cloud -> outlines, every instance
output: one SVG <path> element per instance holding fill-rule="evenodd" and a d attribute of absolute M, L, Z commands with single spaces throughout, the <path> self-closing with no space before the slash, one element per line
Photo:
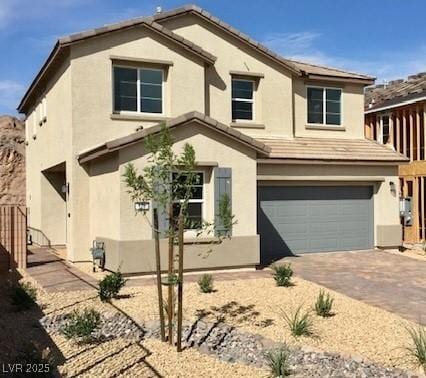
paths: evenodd
<path fill-rule="evenodd" d="M 355 72 L 365 73 L 377 77 L 378 81 L 389 80 L 406 77 L 419 72 L 426 71 L 426 45 L 408 50 L 395 49 L 390 51 L 385 51 L 378 49 L 373 50 L 374 56 L 355 57 L 351 56 L 332 56 L 328 54 L 320 47 L 323 35 L 320 33 L 308 31 L 292 33 L 270 33 L 263 39 L 262 43 L 278 53 L 290 59 L 306 62 L 313 64 L 329 66 Z"/>
<path fill-rule="evenodd" d="M 322 34 L 308 31 L 303 32 L 289 33 L 272 33 L 267 35 L 263 42 L 267 46 L 277 52 L 286 56 L 290 56 L 299 54 L 304 51 L 311 50 L 313 45 L 314 41 L 320 38 Z"/>
<path fill-rule="evenodd" d="M 8 112 L 16 113 L 16 108 L 26 88 L 21 84 L 17 82 L 10 80 L 0 80 L 0 109 L 3 109 Z"/>

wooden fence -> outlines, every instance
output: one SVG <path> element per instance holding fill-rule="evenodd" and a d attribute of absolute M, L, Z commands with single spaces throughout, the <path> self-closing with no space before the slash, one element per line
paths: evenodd
<path fill-rule="evenodd" d="M 11 205 L 8 206 L 0 205 L 0 271 L 7 271 L 16 268 L 26 268 L 27 264 L 27 210 L 25 206 Z"/>

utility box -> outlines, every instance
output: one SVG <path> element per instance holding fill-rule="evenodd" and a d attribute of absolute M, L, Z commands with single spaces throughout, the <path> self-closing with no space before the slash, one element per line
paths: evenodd
<path fill-rule="evenodd" d="M 411 226 L 413 221 L 412 216 L 412 197 L 401 197 L 400 200 L 400 215 L 402 223 L 405 226 Z"/>

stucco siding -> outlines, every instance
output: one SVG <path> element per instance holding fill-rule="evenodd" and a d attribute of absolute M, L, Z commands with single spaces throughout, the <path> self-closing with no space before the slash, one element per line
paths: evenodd
<path fill-rule="evenodd" d="M 175 142 L 173 149 L 177 152 L 182 152 L 185 143 L 191 144 L 194 148 L 197 161 L 217 162 L 218 166 L 232 168 L 232 210 L 237 222 L 233 229 L 233 235 L 237 236 L 256 235 L 256 153 L 248 148 L 217 133 L 197 124 L 189 124 L 174 130 L 173 135 Z M 135 215 L 134 208 L 124 183 L 121 181 L 121 216 L 121 240 L 152 239 L 152 231 L 147 221 L 140 214 Z M 141 173 L 147 162 L 147 155 L 144 155 L 144 144 L 141 142 L 120 151 L 120 172 L 124 173 L 125 165 L 131 161 Z M 202 167 L 198 168 L 205 173 L 205 183 L 204 188 L 205 200 L 203 206 L 204 218 L 208 221 L 214 221 L 214 181 L 211 167 Z M 148 220 L 153 219 L 150 211 L 147 215 Z"/>
<path fill-rule="evenodd" d="M 363 115 L 364 103 L 364 98 L 363 85 L 357 84 L 306 81 L 301 78 L 295 78 L 293 82 L 294 90 L 294 132 L 296 137 L 334 138 L 360 139 L 364 139 Z M 309 126 L 307 120 L 307 85 L 342 88 L 341 109 L 341 130 L 335 130 L 336 127 L 329 128 L 323 127 L 320 129 L 314 129 L 315 126 L 322 126 L 318 125 Z"/>
<path fill-rule="evenodd" d="M 259 237 L 255 235 L 253 236 L 241 236 L 223 240 L 222 243 L 209 243 L 201 244 L 187 243 L 184 248 L 184 270 L 205 270 L 227 268 L 231 268 L 254 267 L 260 263 L 259 242 Z M 123 274 L 151 273 L 155 271 L 155 259 L 154 240 L 119 241 L 107 238 L 98 238 L 98 240 L 105 243 L 106 263 L 106 269 L 113 271 L 120 270 Z M 161 268 L 165 272 L 167 268 L 167 239 L 160 240 Z"/>
<path fill-rule="evenodd" d="M 141 124 L 145 127 L 158 123 L 158 120 L 133 122 L 124 120 L 114 120 L 110 118 L 113 111 L 113 81 L 111 56 L 118 56 L 132 58 L 140 58 L 172 61 L 173 65 L 166 69 L 165 88 L 165 117 L 176 117 L 186 112 L 197 110 L 203 113 L 204 109 L 204 64 L 200 60 L 196 60 L 182 49 L 152 32 L 140 27 L 113 34 L 73 46 L 71 51 L 73 79 L 72 87 L 74 124 L 73 131 L 73 149 L 76 153 L 105 141 L 130 134 Z"/>
<path fill-rule="evenodd" d="M 265 129 L 240 128 L 238 129 L 252 135 L 261 134 L 274 134 L 291 136 L 292 130 L 292 75 L 288 70 L 261 55 L 225 33 L 194 16 L 188 16 L 165 21 L 164 25 L 178 34 L 190 39 L 196 43 L 206 47 L 210 52 L 219 57 L 214 66 L 206 69 L 206 87 L 207 94 L 206 99 L 209 103 L 207 109 L 210 116 L 228 125 L 232 122 L 231 101 L 231 76 L 230 71 L 237 71 L 263 73 L 264 77 L 257 80 L 258 84 L 254 97 L 254 123 L 265 124 Z"/>
<path fill-rule="evenodd" d="M 71 72 L 68 59 L 65 61 L 47 87 L 43 95 L 29 113 L 26 120 L 26 196 L 28 211 L 28 225 L 44 232 L 46 238 L 52 242 L 61 244 L 65 242 L 63 219 L 60 224 L 52 219 L 48 219 L 50 210 L 48 206 L 42 206 L 43 197 L 46 201 L 48 195 L 43 189 L 48 189 L 42 171 L 65 162 L 68 167 L 72 161 L 71 154 L 72 138 L 71 134 L 72 122 Z M 46 112 L 45 122 L 42 118 L 42 98 L 45 98 L 45 108 Z M 43 224 L 51 224 L 45 231 Z M 67 216 L 63 211 L 63 217 Z"/>
<path fill-rule="evenodd" d="M 267 176 L 274 177 L 274 181 L 260 181 L 259 185 L 295 185 L 299 186 L 308 185 L 368 185 L 373 187 L 374 215 L 374 244 L 380 246 L 379 243 L 383 244 L 381 235 L 378 235 L 378 231 L 384 233 L 387 226 L 396 227 L 400 226 L 399 214 L 398 187 L 399 183 L 397 166 L 370 166 L 326 165 L 289 165 L 267 164 L 260 164 L 258 168 L 258 176 L 263 177 Z M 395 184 L 395 192 L 391 191 L 390 181 Z M 282 180 L 278 180 L 279 176 L 282 176 Z M 291 181 L 287 179 L 291 176 Z M 300 177 L 299 181 L 296 177 Z"/>

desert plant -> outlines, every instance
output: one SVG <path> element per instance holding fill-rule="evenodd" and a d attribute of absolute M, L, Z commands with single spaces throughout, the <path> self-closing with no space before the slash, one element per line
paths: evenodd
<path fill-rule="evenodd" d="M 83 343 L 91 341 L 93 331 L 99 326 L 100 322 L 100 313 L 93 309 L 85 309 L 81 311 L 76 310 L 71 314 L 69 320 L 62 329 L 64 336 L 69 339 L 76 338 Z"/>
<path fill-rule="evenodd" d="M 125 285 L 126 281 L 123 277 L 120 271 L 114 272 L 108 275 L 99 282 L 99 296 L 102 301 L 108 301 L 112 298 L 116 297 L 124 285 Z"/>
<path fill-rule="evenodd" d="M 37 293 L 36 289 L 29 283 L 23 282 L 18 284 L 18 286 L 13 289 L 11 296 L 12 304 L 16 306 L 18 310 L 26 310 L 32 308 L 36 303 Z"/>
<path fill-rule="evenodd" d="M 274 271 L 273 276 L 276 282 L 277 286 L 290 286 L 292 285 L 291 280 L 292 275 L 293 277 L 293 271 L 291 267 L 291 264 L 286 264 L 282 265 L 275 265 L 272 267 L 273 271 Z"/>
<path fill-rule="evenodd" d="M 271 375 L 273 377 L 282 377 L 286 376 L 290 374 L 289 363 L 289 348 L 285 345 L 278 348 L 267 351 L 265 355 L 267 363 L 270 369 Z"/>
<path fill-rule="evenodd" d="M 332 312 L 331 311 L 334 300 L 335 299 L 331 297 L 329 293 L 326 294 L 323 290 L 321 290 L 318 296 L 314 307 L 317 314 L 318 315 L 323 317 L 327 317 L 332 316 Z"/>
<path fill-rule="evenodd" d="M 201 292 L 204 293 L 212 293 L 213 291 L 213 279 L 212 275 L 208 274 L 203 274 L 198 281 L 198 284 Z"/>
<path fill-rule="evenodd" d="M 292 335 L 296 337 L 301 336 L 311 336 L 313 333 L 313 324 L 310 313 L 306 312 L 302 313 L 302 306 L 299 306 L 295 312 L 288 314 L 284 312 L 283 317 L 285 321 L 289 327 Z"/>
<path fill-rule="evenodd" d="M 413 356 L 426 373 L 426 329 L 420 325 L 417 327 L 407 327 L 407 331 L 411 337 L 412 345 L 406 348 L 411 356 Z"/>

